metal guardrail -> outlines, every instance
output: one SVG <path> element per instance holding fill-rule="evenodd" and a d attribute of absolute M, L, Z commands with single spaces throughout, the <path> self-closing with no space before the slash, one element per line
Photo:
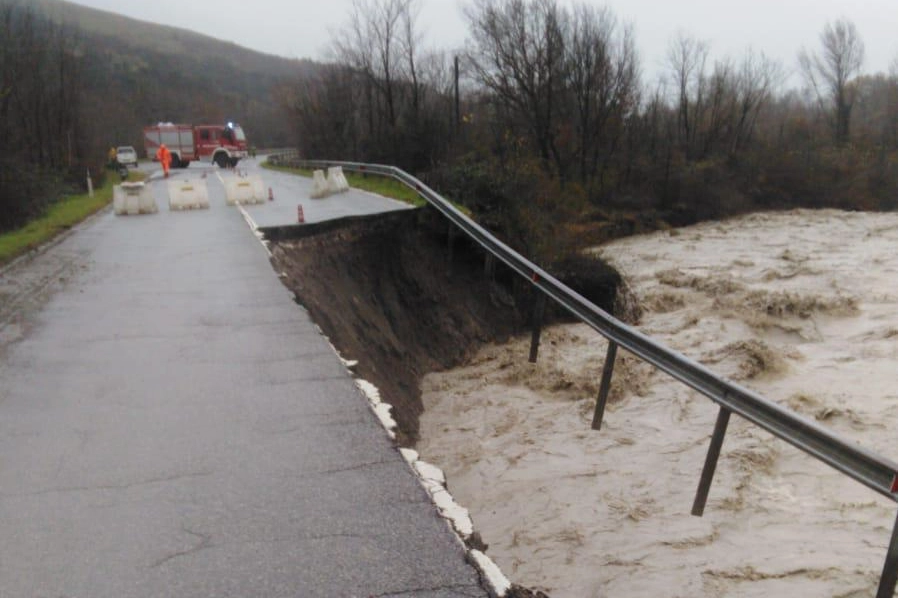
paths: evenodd
<path fill-rule="evenodd" d="M 542 294 L 536 304 L 531 359 L 535 361 L 545 297 L 549 298 L 608 339 L 609 343 L 593 423 L 593 429 L 600 429 L 618 347 L 623 348 L 719 404 L 719 412 L 692 509 L 692 515 L 702 516 L 730 416 L 735 413 L 893 501 L 898 503 L 898 464 L 843 439 L 818 424 L 788 410 L 750 390 L 718 376 L 700 364 L 662 345 L 605 312 L 500 241 L 415 177 L 393 166 L 333 161 L 301 160 L 286 153 L 268 158 L 273 162 L 314 169 L 340 166 L 346 171 L 391 177 L 416 190 L 428 203 L 486 251 L 533 284 Z M 875 598 L 892 598 L 898 580 L 898 518 L 897 516 Z"/>

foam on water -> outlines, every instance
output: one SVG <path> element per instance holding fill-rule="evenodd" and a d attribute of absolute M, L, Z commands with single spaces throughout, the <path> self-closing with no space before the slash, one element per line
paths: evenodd
<path fill-rule="evenodd" d="M 529 336 L 481 351 L 465 368 L 429 375 L 422 384 L 425 408 L 417 451 L 443 470 L 456 500 L 468 509 L 491 557 L 515 583 L 548 591 L 553 598 L 600 595 L 620 598 L 650 596 L 857 596 L 874 594 L 895 514 L 894 504 L 737 417 L 731 420 L 704 518 L 688 515 L 718 409 L 712 402 L 621 351 L 601 432 L 588 429 L 607 343 L 584 325 L 566 325 L 545 330 L 538 364 L 527 364 Z M 666 345 L 892 460 L 898 460 L 893 431 L 898 427 L 898 395 L 894 383 L 898 339 L 898 215 L 796 210 L 761 214 L 621 240 L 597 250 L 620 270 L 638 303 L 639 329 Z"/>

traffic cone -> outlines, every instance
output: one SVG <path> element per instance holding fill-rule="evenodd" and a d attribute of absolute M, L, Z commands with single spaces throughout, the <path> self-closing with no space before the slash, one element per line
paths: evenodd
<path fill-rule="evenodd" d="M 269 187 L 268 192 L 268 199 L 269 201 L 273 201 L 274 200 L 273 191 L 271 187 Z"/>
<path fill-rule="evenodd" d="M 305 222 L 303 209 L 301 204 L 298 204 L 297 211 L 298 224 L 299 223 L 303 223 Z"/>

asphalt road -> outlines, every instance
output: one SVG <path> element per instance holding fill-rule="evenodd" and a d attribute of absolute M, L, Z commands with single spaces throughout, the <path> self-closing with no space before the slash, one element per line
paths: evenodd
<path fill-rule="evenodd" d="M 177 176 L 206 177 L 212 206 L 207 210 L 168 212 L 165 187 L 155 177 L 152 183 L 160 213 L 138 216 L 99 215 L 50 248 L 0 273 L 0 583 L 0 597 L 214 597 L 486 596 L 459 543 L 377 421 L 343 363 L 278 280 L 263 249 L 236 208 L 226 206 L 217 171 L 194 165 Z M 401 206 L 357 192 L 323 200 L 308 200 L 301 179 L 263 171 L 276 200 L 248 210 L 259 223 L 288 224 L 302 202 L 308 220 Z"/>
<path fill-rule="evenodd" d="M 322 199 L 310 199 L 309 195 L 312 189 L 311 179 L 267 170 L 254 170 L 250 160 L 249 173 L 260 173 L 267 186 L 271 188 L 274 200 L 263 205 L 247 205 L 246 209 L 258 226 L 275 226 L 297 223 L 297 207 L 301 204 L 306 222 L 315 222 L 353 215 L 371 214 L 400 209 L 408 209 L 410 205 L 370 193 L 354 189 Z"/>

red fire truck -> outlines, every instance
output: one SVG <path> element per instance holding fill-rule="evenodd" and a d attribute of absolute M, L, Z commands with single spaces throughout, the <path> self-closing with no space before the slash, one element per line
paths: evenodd
<path fill-rule="evenodd" d="M 224 125 L 194 125 L 162 123 L 144 128 L 144 141 L 147 157 L 156 161 L 156 154 L 160 144 L 164 143 L 172 155 L 171 166 L 177 168 L 185 168 L 193 161 L 212 162 L 221 167 L 235 166 L 241 158 L 248 157 L 247 142 L 243 129 L 238 125 L 230 122 Z"/>

